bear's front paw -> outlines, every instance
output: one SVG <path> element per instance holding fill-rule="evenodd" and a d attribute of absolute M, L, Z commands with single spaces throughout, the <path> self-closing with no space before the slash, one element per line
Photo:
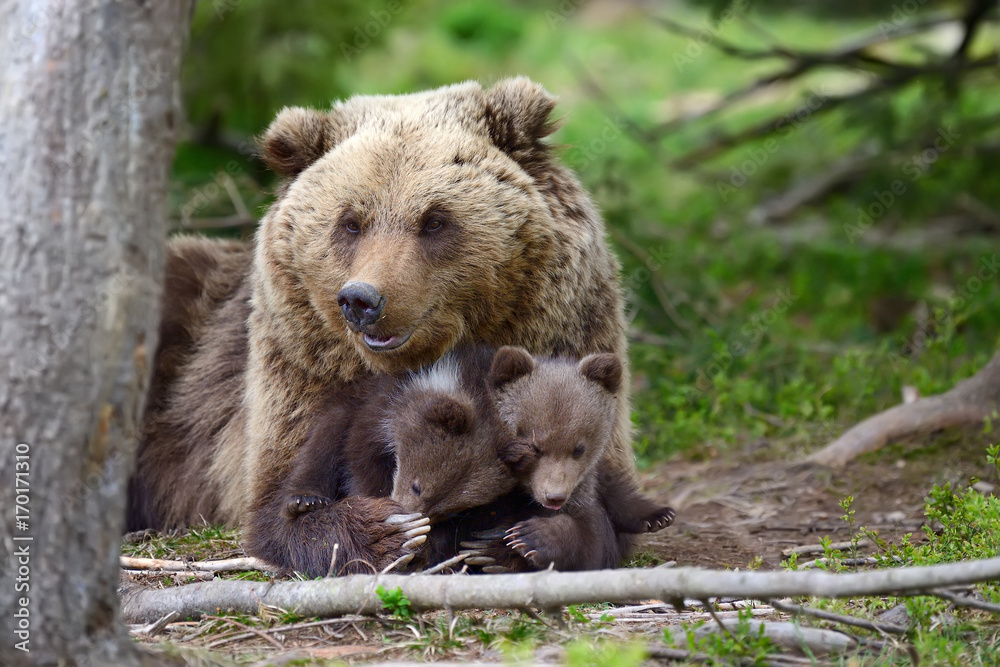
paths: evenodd
<path fill-rule="evenodd" d="M 671 525 L 676 517 L 676 511 L 669 507 L 663 507 L 658 510 L 642 518 L 642 523 L 646 533 L 656 532 Z"/>
<path fill-rule="evenodd" d="M 526 561 L 535 569 L 542 569 L 547 568 L 558 560 L 558 555 L 551 542 L 552 531 L 547 528 L 548 522 L 543 518 L 536 517 L 518 523 L 508 530 L 504 538 L 504 543 Z"/>
<path fill-rule="evenodd" d="M 321 496 L 294 495 L 289 497 L 286 503 L 286 512 L 292 517 L 305 513 L 314 511 L 332 504 L 331 499 Z"/>

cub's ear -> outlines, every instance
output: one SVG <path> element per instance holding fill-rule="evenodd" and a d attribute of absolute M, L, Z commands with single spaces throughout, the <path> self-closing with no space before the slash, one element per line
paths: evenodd
<path fill-rule="evenodd" d="M 623 371 L 622 364 L 616 355 L 608 353 L 602 353 L 588 355 L 579 362 L 578 371 L 588 380 L 599 384 L 612 394 L 617 393 L 621 386 Z"/>
<path fill-rule="evenodd" d="M 535 458 L 535 453 L 532 447 L 526 443 L 514 441 L 501 445 L 498 449 L 498 458 L 513 472 L 518 473 L 522 472 L 532 464 Z"/>
<path fill-rule="evenodd" d="M 471 405 L 454 397 L 448 396 L 440 396 L 432 398 L 423 415 L 427 421 L 453 435 L 461 435 L 468 432 L 471 427 L 473 418 Z"/>
<path fill-rule="evenodd" d="M 263 136 L 258 140 L 261 157 L 268 167 L 281 176 L 294 177 L 317 160 L 335 145 L 334 132 L 334 124 L 330 113 L 299 107 L 286 107 L 280 112 Z"/>
<path fill-rule="evenodd" d="M 525 77 L 517 77 L 499 81 L 493 88 L 485 92 L 484 105 L 484 120 L 491 140 L 498 148 L 516 159 L 526 157 L 522 152 L 540 149 L 539 140 L 552 133 L 558 124 L 549 122 L 549 117 L 556 104 L 556 98 L 538 84 Z"/>
<path fill-rule="evenodd" d="M 514 381 L 530 373 L 534 368 L 534 360 L 524 347 L 504 346 L 497 351 L 492 363 L 488 378 L 488 385 L 492 390 L 497 390 Z"/>

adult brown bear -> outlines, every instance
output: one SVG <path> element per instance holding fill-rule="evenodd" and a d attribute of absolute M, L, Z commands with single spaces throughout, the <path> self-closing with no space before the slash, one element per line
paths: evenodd
<path fill-rule="evenodd" d="M 540 86 L 524 78 L 502 80 L 489 90 L 471 82 L 413 95 L 351 98 L 327 111 L 283 109 L 261 140 L 262 159 L 287 180 L 261 224 L 251 249 L 202 239 L 175 239 L 170 245 L 165 319 L 136 471 L 130 490 L 129 528 L 169 528 L 203 522 L 244 525 L 272 500 L 310 426 L 310 419 L 332 384 L 346 383 L 360 374 L 416 369 L 463 342 L 524 346 L 534 354 L 578 357 L 608 351 L 627 359 L 622 297 L 617 262 L 607 248 L 603 221 L 575 176 L 555 160 L 543 139 L 554 130 L 549 118 L 556 100 Z M 634 477 L 626 367 L 614 435 L 603 464 Z M 388 499 L 358 499 L 357 507 L 370 521 L 380 522 L 400 508 Z"/>

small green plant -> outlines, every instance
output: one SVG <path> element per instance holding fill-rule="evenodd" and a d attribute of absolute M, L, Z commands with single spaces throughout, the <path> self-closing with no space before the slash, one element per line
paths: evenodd
<path fill-rule="evenodd" d="M 704 653 L 716 660 L 718 664 L 747 664 L 761 667 L 770 664 L 769 656 L 778 650 L 774 643 L 764 634 L 765 627 L 760 623 L 754 630 L 752 622 L 753 614 L 752 609 L 739 610 L 736 625 L 726 625 L 726 630 L 709 625 L 715 621 L 700 621 L 694 625 L 684 624 L 685 646 L 680 646 L 668 628 L 664 630 L 664 642 L 670 646 L 685 649 L 693 653 Z M 704 632 L 698 629 L 705 627 Z"/>
<path fill-rule="evenodd" d="M 399 587 L 392 591 L 386 590 L 383 586 L 379 585 L 376 590 L 376 592 L 383 604 L 383 609 L 387 610 L 396 618 L 407 621 L 412 619 L 415 614 L 408 599 Z"/>
<path fill-rule="evenodd" d="M 846 512 L 840 518 L 848 524 L 852 554 L 852 558 L 856 561 L 858 557 L 858 543 L 861 537 L 856 533 L 855 518 L 855 511 L 852 506 L 854 501 L 854 495 L 849 495 L 839 502 L 840 507 Z"/>

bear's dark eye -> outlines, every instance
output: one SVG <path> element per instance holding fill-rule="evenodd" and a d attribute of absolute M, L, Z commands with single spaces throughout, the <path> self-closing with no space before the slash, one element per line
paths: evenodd
<path fill-rule="evenodd" d="M 424 221 L 423 230 L 424 232 L 433 233 L 439 231 L 444 227 L 447 220 L 446 215 L 440 212 L 432 212 L 427 215 Z"/>
<path fill-rule="evenodd" d="M 573 452 L 572 455 L 574 459 L 578 459 L 584 454 L 585 450 L 585 445 L 581 444 L 576 447 Z"/>
<path fill-rule="evenodd" d="M 414 495 L 419 496 L 421 493 L 421 488 L 419 483 L 415 481 L 412 485 L 411 488 Z"/>
<path fill-rule="evenodd" d="M 340 222 L 341 226 L 343 227 L 352 234 L 356 234 L 361 231 L 360 224 L 356 213 L 352 210 L 347 210 L 341 215 Z"/>

